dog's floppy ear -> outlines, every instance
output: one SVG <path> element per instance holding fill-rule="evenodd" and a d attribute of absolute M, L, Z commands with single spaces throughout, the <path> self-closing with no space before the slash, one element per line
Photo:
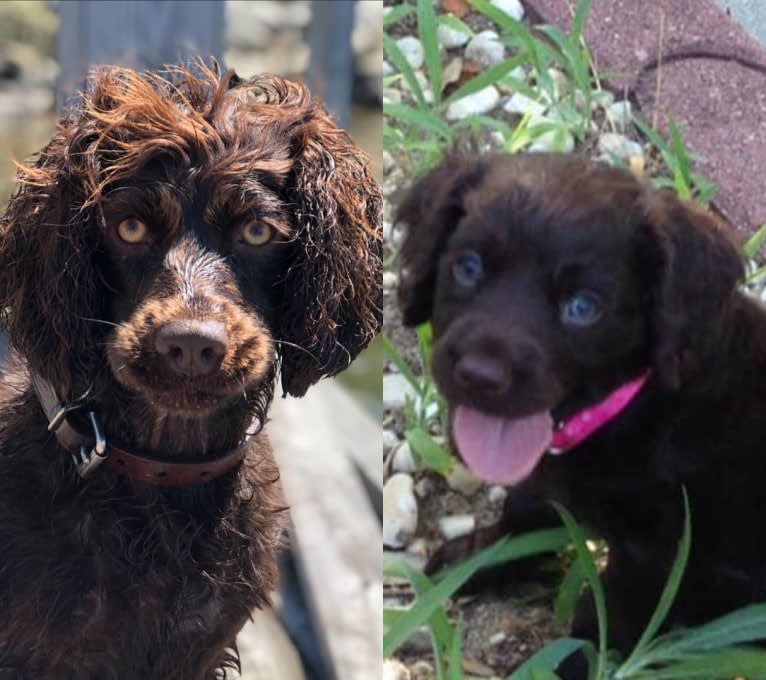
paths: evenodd
<path fill-rule="evenodd" d="M 80 138 L 64 123 L 31 166 L 20 166 L 17 177 L 19 185 L 0 221 L 0 319 L 13 347 L 26 357 L 31 368 L 57 388 L 62 398 L 73 397 L 72 390 L 82 390 L 95 369 L 98 342 L 104 333 L 93 321 L 102 317 L 102 288 L 93 261 L 100 234 L 94 208 L 82 208 L 86 200 L 81 174 L 75 165 L 86 162 L 86 139 Z"/>
<path fill-rule="evenodd" d="M 643 269 L 649 275 L 650 313 L 653 338 L 655 368 L 665 388 L 677 389 L 687 375 L 697 368 L 701 357 L 715 349 L 718 329 L 725 328 L 727 311 L 738 281 L 744 274 L 742 254 L 734 241 L 717 219 L 700 207 L 680 200 L 670 191 L 650 191 L 644 196 L 642 222 L 639 232 L 643 244 L 639 249 L 644 259 Z"/>
<path fill-rule="evenodd" d="M 283 289 L 279 320 L 278 339 L 288 341 L 280 346 L 282 384 L 285 392 L 299 397 L 321 377 L 333 375 L 347 368 L 351 361 L 376 336 L 382 321 L 382 199 L 379 186 L 370 175 L 366 158 L 343 130 L 339 129 L 318 103 L 302 101 L 301 120 L 293 131 L 293 172 L 288 197 L 293 207 L 297 229 L 296 244 L 297 252 L 282 283 Z"/>
<path fill-rule="evenodd" d="M 396 221 L 405 225 L 405 235 L 400 254 L 401 260 L 401 276 L 398 293 L 405 325 L 417 325 L 430 320 L 439 257 L 455 227 L 463 214 L 463 198 L 467 190 L 476 185 L 484 173 L 485 163 L 480 157 L 464 157 L 455 155 L 446 158 L 433 170 L 418 181 L 409 191 L 397 210 Z"/>

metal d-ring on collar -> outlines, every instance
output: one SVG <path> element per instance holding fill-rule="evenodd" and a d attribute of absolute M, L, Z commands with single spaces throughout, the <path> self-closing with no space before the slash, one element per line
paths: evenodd
<path fill-rule="evenodd" d="M 77 443 L 82 441 L 82 436 L 67 422 L 67 415 L 74 411 L 82 409 L 90 389 L 76 401 L 62 404 L 52 386 L 38 375 L 32 374 L 32 383 L 39 400 L 44 410 L 49 423 L 47 428 L 49 432 L 55 433 L 61 442 L 71 442 L 69 449 L 75 451 L 71 453 L 72 460 L 80 477 L 85 478 L 91 474 L 108 458 L 107 443 L 105 435 L 95 412 L 91 411 L 86 412 L 91 426 L 94 443 L 92 447 L 80 444 L 77 452 Z"/>
<path fill-rule="evenodd" d="M 48 421 L 48 430 L 54 433 L 60 445 L 69 452 L 80 476 L 88 477 L 103 464 L 107 468 L 136 482 L 165 486 L 188 486 L 206 483 L 232 471 L 242 463 L 250 449 L 248 441 L 260 431 L 262 424 L 259 419 L 255 418 L 239 446 L 222 454 L 208 456 L 203 459 L 180 457 L 170 459 L 126 450 L 113 443 L 108 445 L 104 433 L 94 412 L 85 408 L 90 390 L 81 397 L 71 402 L 61 402 L 53 386 L 38 375 L 32 374 L 32 384 Z M 92 434 L 81 433 L 67 418 L 68 413 L 81 409 L 87 413 Z"/>

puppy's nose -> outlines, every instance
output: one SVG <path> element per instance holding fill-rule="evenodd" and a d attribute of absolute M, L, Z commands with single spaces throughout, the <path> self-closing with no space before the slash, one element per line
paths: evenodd
<path fill-rule="evenodd" d="M 501 360 L 482 354 L 468 353 L 460 357 L 454 367 L 454 374 L 456 382 L 464 389 L 481 392 L 490 395 L 499 395 L 505 392 L 510 386 L 510 376 Z"/>
<path fill-rule="evenodd" d="M 228 348 L 228 336 L 224 323 L 218 321 L 185 319 L 171 321 L 163 324 L 157 332 L 155 340 L 155 348 L 169 369 L 177 374 L 189 377 L 200 377 L 209 375 L 219 368 Z"/>

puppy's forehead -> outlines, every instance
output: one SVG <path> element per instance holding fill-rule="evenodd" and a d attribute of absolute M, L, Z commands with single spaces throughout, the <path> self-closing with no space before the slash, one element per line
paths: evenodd
<path fill-rule="evenodd" d="M 566 157 L 542 155 L 522 157 L 511 157 L 497 160 L 480 185 L 465 195 L 464 216 L 458 238 L 462 240 L 472 238 L 491 243 L 493 248 L 517 250 L 531 248 L 538 252 L 558 254 L 591 248 L 603 251 L 613 251 L 624 247 L 631 237 L 639 218 L 638 202 L 643 186 L 628 173 L 605 166 Z"/>

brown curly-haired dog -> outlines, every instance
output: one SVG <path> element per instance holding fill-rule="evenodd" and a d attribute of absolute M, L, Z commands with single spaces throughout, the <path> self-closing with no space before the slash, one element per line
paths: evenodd
<path fill-rule="evenodd" d="M 66 117 L 32 166 L 20 168 L 18 189 L 0 223 L 0 309 L 17 361 L 0 386 L 0 671 L 38 680 L 206 679 L 220 677 L 236 659 L 228 650 L 253 608 L 264 606 L 276 581 L 275 555 L 284 521 L 275 465 L 261 428 L 279 370 L 284 391 L 300 397 L 319 378 L 342 371 L 375 334 L 381 322 L 381 201 L 362 154 L 301 86 L 270 75 L 245 81 L 201 67 L 194 70 L 172 69 L 159 77 L 111 67 L 95 73 L 78 105 Z"/>

